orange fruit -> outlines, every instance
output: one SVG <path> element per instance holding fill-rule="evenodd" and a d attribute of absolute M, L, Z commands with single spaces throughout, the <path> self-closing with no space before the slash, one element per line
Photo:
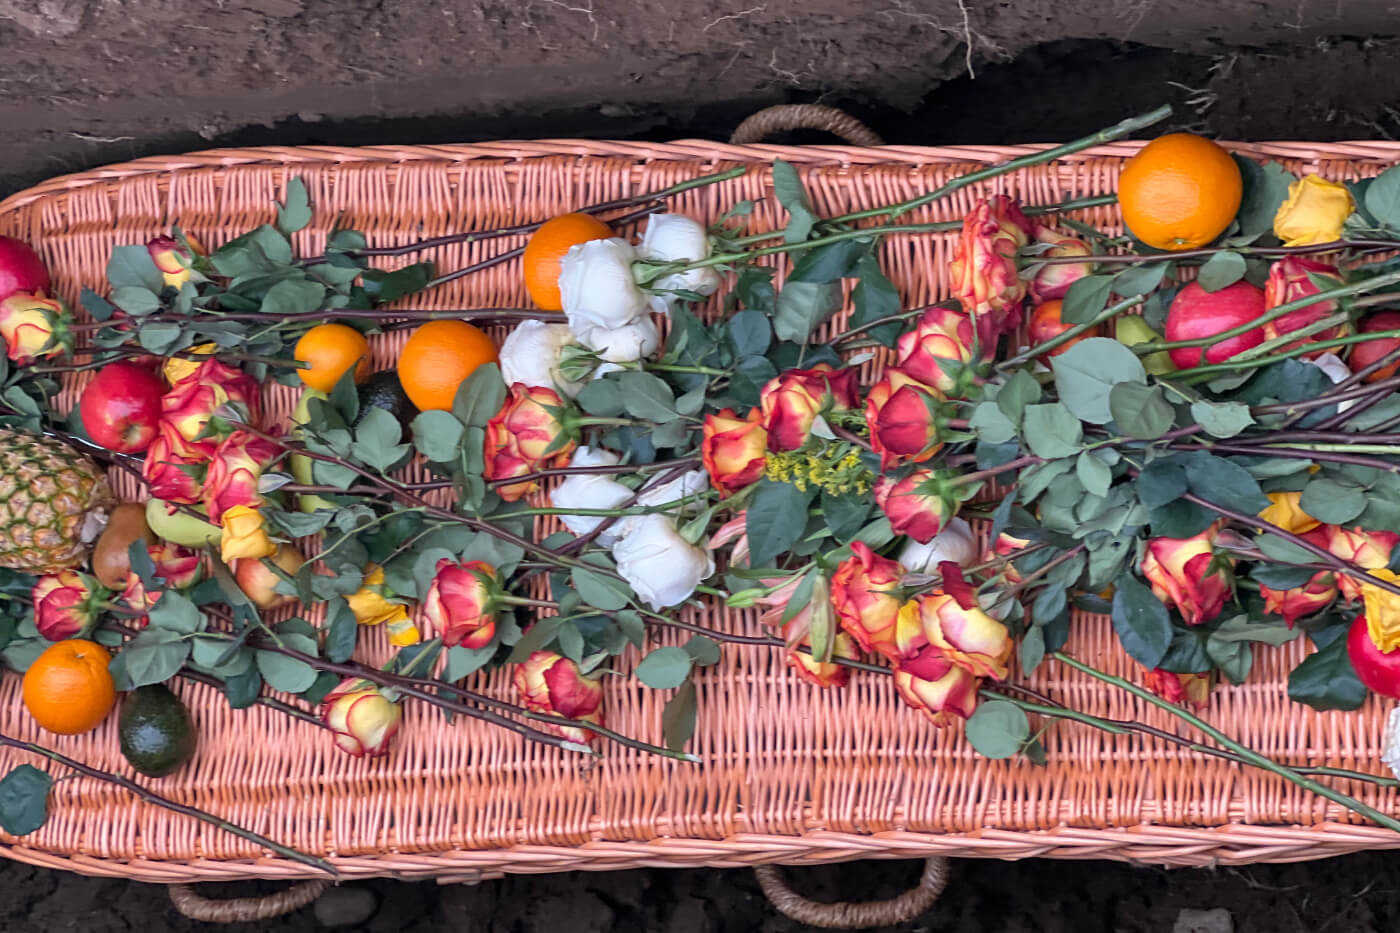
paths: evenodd
<path fill-rule="evenodd" d="M 477 327 L 459 320 L 439 320 L 425 323 L 413 332 L 404 346 L 396 365 L 401 385 L 411 401 L 421 410 L 451 410 L 458 388 L 478 366 L 499 361 L 497 348 L 489 336 Z"/>
<path fill-rule="evenodd" d="M 609 238 L 615 235 L 608 225 L 587 214 L 569 213 L 554 217 L 542 224 L 531 236 L 523 252 L 524 281 L 531 298 L 543 310 L 562 311 L 562 298 L 558 281 L 561 269 L 561 261 L 572 246 L 592 240 Z"/>
<path fill-rule="evenodd" d="M 356 383 L 364 382 L 370 374 L 370 350 L 365 336 L 347 324 L 319 324 L 306 332 L 298 341 L 295 348 L 296 361 L 310 364 L 308 368 L 299 369 L 298 373 L 304 384 L 310 388 L 325 392 L 331 391 L 345 372 L 354 365 Z"/>
<path fill-rule="evenodd" d="M 1148 246 L 1171 251 L 1197 248 L 1207 245 L 1224 232 L 1238 212 L 1243 195 L 1241 170 L 1227 151 L 1213 141 L 1192 134 L 1176 133 L 1154 139 L 1127 162 L 1119 177 L 1118 196 L 1125 223 L 1132 234 Z"/>
<path fill-rule="evenodd" d="M 96 728 L 111 711 L 116 701 L 114 682 L 108 668 L 111 656 L 102 645 L 87 640 L 69 639 L 53 644 L 42 652 L 25 673 L 22 683 L 22 700 L 34 720 L 43 728 L 56 734 L 71 735 L 84 733 Z"/>

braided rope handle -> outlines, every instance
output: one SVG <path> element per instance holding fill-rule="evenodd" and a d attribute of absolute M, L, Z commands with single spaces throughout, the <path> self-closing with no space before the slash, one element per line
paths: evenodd
<path fill-rule="evenodd" d="M 193 920 L 211 923 L 249 922 L 270 919 L 301 909 L 315 900 L 331 886 L 331 882 L 323 880 L 308 880 L 297 883 L 286 889 L 261 897 L 248 897 L 222 900 L 206 898 L 196 892 L 191 884 L 171 884 L 168 889 L 172 903 L 181 914 Z"/>
<path fill-rule="evenodd" d="M 814 129 L 828 132 L 840 137 L 853 146 L 868 147 L 885 145 L 881 137 L 859 120 L 836 108 L 813 104 L 779 105 L 766 108 L 745 119 L 733 133 L 730 140 L 730 144 L 745 144 L 758 142 L 775 133 L 800 129 Z"/>
<path fill-rule="evenodd" d="M 819 928 L 849 930 L 901 924 L 912 920 L 930 909 L 946 887 L 948 879 L 948 858 L 934 856 L 927 859 L 918 885 L 905 893 L 886 901 L 819 903 L 798 895 L 788 886 L 780 868 L 774 865 L 755 866 L 754 871 L 764 894 L 778 911 L 792 920 Z"/>

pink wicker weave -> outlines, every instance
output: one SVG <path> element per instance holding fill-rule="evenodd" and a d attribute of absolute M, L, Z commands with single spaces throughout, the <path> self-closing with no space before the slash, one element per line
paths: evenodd
<path fill-rule="evenodd" d="M 1400 835 L 1350 822 L 1348 813 L 1280 781 L 1143 737 L 1114 738 L 1077 725 L 1054 724 L 1045 735 L 1049 767 L 981 759 L 955 731 L 939 732 L 904 708 L 885 680 L 858 671 L 845 691 L 820 691 L 789 677 L 778 654 L 731 646 L 699 682 L 701 719 L 691 748 L 706 764 L 686 766 L 610 745 L 599 763 L 524 742 L 516 736 L 411 706 L 393 755 L 377 761 L 355 761 L 335 751 L 322 732 L 261 707 L 234 712 L 208 687 L 177 683 L 197 719 L 202 744 L 194 762 L 156 788 L 335 863 L 344 875 L 474 880 L 500 873 L 661 866 L 728 866 L 927 856 L 1109 858 L 1177 865 L 1301 860 L 1400 844 Z M 1039 147 L 882 148 L 739 146 L 689 140 L 670 144 L 543 141 L 457 146 L 239 149 L 148 159 L 52 180 L 0 203 L 0 231 L 32 242 L 52 268 L 61 297 L 75 303 L 82 285 L 102 290 L 110 247 L 140 241 L 177 223 L 210 245 L 272 218 L 271 202 L 293 175 L 305 178 L 316 210 L 316 223 L 296 237 L 301 253 L 319 252 L 337 215 L 381 246 L 464 229 L 509 225 L 660 187 L 735 164 L 755 165 L 743 178 L 681 194 L 673 208 L 709 220 L 741 198 L 759 199 L 752 229 L 778 226 L 765 163 L 780 156 L 803 169 L 819 212 L 835 214 L 912 197 L 975 167 L 1034 151 Z M 194 821 L 140 803 L 119 789 L 84 778 L 55 785 L 48 825 L 25 839 L 3 838 L 6 855 L 36 864 L 155 882 L 308 876 L 314 871 Z M 1317 713 L 1287 701 L 1283 679 L 1305 649 L 1298 643 L 1261 649 L 1248 684 L 1216 692 L 1206 716 L 1256 749 L 1281 759 L 1379 772 L 1383 707 L 1373 702 L 1357 713 Z M 1135 143 L 1120 143 L 1010 175 L 914 212 L 909 221 L 959 219 L 979 196 L 997 189 L 1038 205 L 1109 191 Z M 1400 144 L 1270 144 L 1235 146 L 1246 154 L 1339 179 L 1373 175 L 1400 157 Z M 891 238 L 881 259 L 909 307 L 944 297 L 951 235 Z M 17 675 L 0 676 L 0 731 L 46 743 L 100 768 L 124 772 L 112 721 L 87 737 L 57 738 L 41 734 L 21 708 Z M 1035 688 L 1080 709 L 1173 729 L 1170 718 L 1047 663 L 1031 681 Z M 526 299 L 516 266 L 507 263 L 412 301 L 415 308 L 521 306 Z M 657 742 L 665 695 L 613 677 L 605 701 L 610 725 Z M 1102 617 L 1077 617 L 1070 649 L 1099 668 L 1137 678 Z M 446 271 L 518 244 L 503 240 L 442 249 L 433 256 Z M 755 633 L 753 614 L 715 609 L 703 621 L 712 627 Z M 1373 806 L 1394 810 L 1394 795 L 1367 785 L 1347 789 Z M 360 656 L 380 661 L 389 651 L 379 631 L 364 631 Z M 375 339 L 376 364 L 391 361 L 403 332 Z M 506 697 L 507 678 L 476 674 L 473 686 Z M 268 399 L 275 414 L 287 415 L 295 393 L 274 387 Z M 1115 209 L 1101 207 L 1080 216 L 1109 228 L 1117 222 Z M 113 480 L 131 498 L 140 493 L 125 475 Z M 0 771 L 26 757 L 5 751 Z"/>

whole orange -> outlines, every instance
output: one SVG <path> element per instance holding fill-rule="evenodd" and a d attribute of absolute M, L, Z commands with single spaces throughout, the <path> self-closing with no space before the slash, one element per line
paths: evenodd
<path fill-rule="evenodd" d="M 1125 223 L 1132 234 L 1150 247 L 1172 251 L 1204 247 L 1224 232 L 1239 211 L 1243 193 L 1241 172 L 1233 157 L 1215 142 L 1193 134 L 1179 133 L 1163 136 L 1150 142 L 1126 163 L 1119 178 L 1118 197 Z"/>
<path fill-rule="evenodd" d="M 68 735 L 84 733 L 96 728 L 111 711 L 116 701 L 114 682 L 108 668 L 111 656 L 102 645 L 87 640 L 71 639 L 55 643 L 41 653 L 25 673 L 22 683 L 22 700 L 30 714 L 41 727 L 53 733 Z"/>
<path fill-rule="evenodd" d="M 396 365 L 401 385 L 411 401 L 421 410 L 451 410 L 458 388 L 480 365 L 499 361 L 497 348 L 489 336 L 477 327 L 459 320 L 441 320 L 425 323 L 414 331 L 404 346 Z"/>
<path fill-rule="evenodd" d="M 310 367 L 297 370 L 300 378 L 310 388 L 325 392 L 331 391 L 345 372 L 354 366 L 356 383 L 364 382 L 370 374 L 370 352 L 367 339 L 358 331 L 346 324 L 319 324 L 306 332 L 298 341 L 295 348 L 295 357 L 299 362 L 308 363 Z"/>
<path fill-rule="evenodd" d="M 562 311 L 562 297 L 558 281 L 564 256 L 572 246 L 588 241 L 613 237 L 613 232 L 608 225 L 587 214 L 569 213 L 554 217 L 542 224 L 531 236 L 523 252 L 523 271 L 526 288 L 534 302 L 544 310 Z"/>

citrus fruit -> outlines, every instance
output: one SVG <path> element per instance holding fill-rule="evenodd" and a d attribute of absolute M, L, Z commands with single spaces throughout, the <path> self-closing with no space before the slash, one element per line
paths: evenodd
<path fill-rule="evenodd" d="M 309 329 L 298 341 L 295 348 L 295 357 L 297 361 L 309 364 L 309 368 L 298 369 L 298 373 L 304 384 L 313 389 L 329 393 L 348 369 L 355 366 L 355 382 L 363 382 L 370 375 L 370 352 L 367 340 L 358 330 L 342 324 L 322 324 Z"/>
<path fill-rule="evenodd" d="M 41 727 L 56 734 L 70 735 L 88 732 L 100 724 L 113 708 L 117 696 L 109 669 L 110 655 L 103 646 L 88 640 L 70 639 L 55 643 L 41 653 L 25 673 L 22 684 L 22 699 L 30 714 Z"/>
<path fill-rule="evenodd" d="M 451 410 L 458 388 L 478 366 L 498 361 L 497 348 L 489 336 L 471 324 L 456 320 L 440 320 L 426 323 L 415 330 L 404 346 L 397 364 L 400 383 L 411 401 L 420 410 Z"/>
<path fill-rule="evenodd" d="M 1242 177 L 1240 169 L 1228 152 L 1210 139 L 1179 132 L 1154 139 L 1127 162 L 1119 178 L 1118 196 L 1124 220 L 1130 232 L 1149 247 L 1172 251 L 1203 247 L 1224 232 L 1239 210 L 1242 197 Z"/>
<path fill-rule="evenodd" d="M 523 252 L 523 269 L 526 288 L 534 302 L 543 310 L 562 311 L 562 297 L 558 282 L 562 259 L 572 246 L 592 240 L 613 237 L 613 231 L 604 223 L 591 216 L 578 213 L 569 213 L 554 217 L 542 224 L 531 236 Z"/>

